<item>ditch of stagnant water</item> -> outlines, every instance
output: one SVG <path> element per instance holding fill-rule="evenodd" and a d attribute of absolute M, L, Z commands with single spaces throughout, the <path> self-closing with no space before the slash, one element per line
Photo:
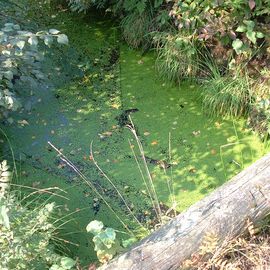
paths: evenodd
<path fill-rule="evenodd" d="M 14 150 L 17 163 L 19 183 L 37 188 L 58 187 L 65 191 L 66 199 L 56 197 L 52 198 L 64 207 L 66 213 L 76 212 L 64 226 L 60 236 L 71 242 L 68 246 L 74 256 L 79 256 L 84 264 L 96 260 L 90 235 L 86 234 L 85 227 L 92 219 L 101 220 L 105 225 L 125 232 L 120 222 L 104 203 L 58 155 L 48 144 L 48 140 L 63 152 L 96 188 L 122 220 L 132 230 L 139 228 L 127 211 L 117 192 L 120 192 L 138 220 L 152 229 L 156 222 L 148 194 L 132 153 L 133 149 L 138 155 L 138 161 L 142 161 L 133 135 L 125 126 L 127 119 L 125 112 L 130 113 L 146 155 L 146 161 L 150 171 L 159 200 L 163 202 L 165 211 L 172 206 L 172 198 L 175 197 L 178 212 L 182 211 L 228 180 L 267 152 L 268 147 L 248 129 L 243 119 L 233 119 L 209 118 L 202 110 L 200 102 L 200 86 L 190 82 L 183 82 L 179 87 L 161 79 L 155 68 L 155 53 L 143 54 L 139 51 L 131 49 L 120 41 L 117 28 L 111 21 L 93 15 L 86 17 L 79 15 L 62 12 L 54 15 L 51 19 L 52 26 L 67 34 L 70 40 L 70 48 L 54 49 L 47 55 L 44 68 L 49 78 L 46 84 L 32 85 L 33 94 L 25 107 L 13 117 L 18 124 L 5 128 Z M 94 164 L 90 151 L 90 142 L 93 142 L 93 155 L 98 164 L 119 190 L 116 191 Z M 127 237 L 125 234 L 119 233 L 118 238 Z M 168 166 L 162 166 L 164 160 Z"/>

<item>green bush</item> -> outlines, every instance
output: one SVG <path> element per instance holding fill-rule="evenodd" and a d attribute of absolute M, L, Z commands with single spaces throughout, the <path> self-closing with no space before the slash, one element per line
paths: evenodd
<path fill-rule="evenodd" d="M 269 23 L 270 7 L 270 0 L 251 0 L 247 1 L 243 0 L 207 1 L 184 0 L 186 1 L 176 1 L 170 13 L 181 33 L 185 28 L 195 32 L 194 33 L 195 38 L 207 44 L 213 44 L 213 42 L 217 41 L 221 42 L 223 46 L 231 46 L 237 54 L 245 54 L 249 57 L 253 51 L 257 49 L 267 33 L 263 25 Z"/>
<path fill-rule="evenodd" d="M 9 112 L 18 110 L 21 106 L 20 97 L 20 93 L 16 93 L 14 89 L 14 85 L 17 80 L 29 81 L 30 79 L 42 80 L 45 76 L 41 70 L 40 63 L 43 59 L 43 55 L 39 50 L 39 44 L 40 40 L 48 47 L 52 45 L 55 38 L 59 44 L 68 44 L 68 39 L 66 35 L 62 34 L 57 29 L 51 29 L 48 31 L 40 31 L 36 33 L 21 29 L 20 25 L 12 23 L 5 23 L 0 30 L 0 118 L 6 118 Z"/>
<path fill-rule="evenodd" d="M 6 161 L 3 161 L 0 165 L 0 245 L 0 269 L 5 270 L 15 269 L 18 270 L 42 269 L 59 270 L 74 269 L 76 262 L 70 258 L 60 255 L 56 253 L 52 244 L 52 240 L 55 234 L 55 227 L 52 221 L 52 215 L 55 207 L 54 203 L 42 204 L 30 209 L 21 204 L 17 197 L 15 192 L 9 190 L 12 173 L 10 172 Z"/>

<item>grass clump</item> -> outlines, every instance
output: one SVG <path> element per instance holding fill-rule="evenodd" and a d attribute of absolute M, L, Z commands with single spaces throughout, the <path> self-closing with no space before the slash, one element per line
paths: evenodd
<path fill-rule="evenodd" d="M 206 113 L 212 116 L 220 115 L 231 116 L 238 116 L 245 115 L 248 113 L 251 104 L 253 100 L 253 93 L 249 78 L 245 75 L 238 73 L 235 76 L 229 75 L 222 76 L 219 72 L 215 72 L 209 79 L 204 82 L 202 89 L 202 97 L 203 107 Z"/>
<path fill-rule="evenodd" d="M 179 82 L 181 79 L 195 77 L 198 70 L 198 64 L 197 66 L 198 58 L 198 48 L 194 42 L 191 35 L 187 34 L 184 35 L 162 34 L 155 36 L 154 41 L 156 43 L 157 51 L 157 68 L 160 73 L 167 79 L 171 81 L 175 81 Z"/>
<path fill-rule="evenodd" d="M 131 13 L 127 15 L 122 19 L 121 24 L 122 31 L 123 37 L 125 40 L 131 47 L 136 48 L 140 47 L 140 46 L 149 44 L 150 41 L 149 34 L 148 34 L 151 28 L 152 20 L 151 16 L 148 11 L 144 11 L 143 13 Z"/>

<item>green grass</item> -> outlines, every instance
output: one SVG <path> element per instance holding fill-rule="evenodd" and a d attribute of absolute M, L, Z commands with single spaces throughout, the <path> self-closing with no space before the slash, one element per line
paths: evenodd
<path fill-rule="evenodd" d="M 198 65 L 198 49 L 196 45 L 189 34 L 187 32 L 186 35 L 180 35 L 182 36 L 171 34 L 160 34 L 155 36 L 154 41 L 156 45 L 157 51 L 157 59 L 156 63 L 158 71 L 164 78 L 170 81 L 177 82 L 179 83 L 181 80 L 189 78 L 195 78 L 199 68 Z"/>
<path fill-rule="evenodd" d="M 221 115 L 226 116 L 233 116 L 235 117 L 247 115 L 248 113 L 254 98 L 254 94 L 252 84 L 252 80 L 245 71 L 244 67 L 240 67 L 232 73 L 232 72 L 227 71 L 226 74 L 221 74 L 216 64 L 215 66 L 214 60 L 210 61 L 206 59 L 204 64 L 207 71 L 209 71 L 208 77 L 203 83 L 202 91 L 201 95 L 204 109 L 207 114 L 211 116 Z"/>

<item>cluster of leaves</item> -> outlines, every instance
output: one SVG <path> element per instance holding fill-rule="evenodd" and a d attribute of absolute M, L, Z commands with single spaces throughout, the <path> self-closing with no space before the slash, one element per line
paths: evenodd
<path fill-rule="evenodd" d="M 131 46 L 136 48 L 140 46 L 147 47 L 151 42 L 150 32 L 157 31 L 164 29 L 170 25 L 169 22 L 170 18 L 168 14 L 167 7 L 163 2 L 163 0 L 153 0 L 149 1 L 143 0 L 125 0 L 121 1 L 111 0 L 104 0 L 100 1 L 94 0 L 68 0 L 69 5 L 72 11 L 84 12 L 91 7 L 101 8 L 106 9 L 107 12 L 111 12 L 119 18 L 121 18 L 120 24 L 123 31 L 123 36 L 127 43 Z"/>
<path fill-rule="evenodd" d="M 43 59 L 43 55 L 40 51 L 39 41 L 40 41 L 47 46 L 51 46 L 55 38 L 59 44 L 68 44 L 68 39 L 66 35 L 62 34 L 57 29 L 51 29 L 48 31 L 41 31 L 34 33 L 27 31 L 21 29 L 20 25 L 12 23 L 5 23 L 0 32 L 0 108 L 1 118 L 6 117 L 10 111 L 16 111 L 21 106 L 20 101 L 20 97 L 14 89 L 14 85 L 17 79 L 25 82 L 29 82 L 32 80 L 39 80 L 44 78 L 45 76 L 41 70 L 40 63 Z"/>
<path fill-rule="evenodd" d="M 75 269 L 76 262 L 70 258 L 58 255 L 54 250 L 53 245 L 49 242 L 53 239 L 55 228 L 51 220 L 52 214 L 55 207 L 54 203 L 42 204 L 32 209 L 30 209 L 22 205 L 14 192 L 10 191 L 10 183 L 12 175 L 6 161 L 3 161 L 0 165 L 0 170 L 1 174 L 0 179 L 0 268 L 4 270 L 13 269 L 39 269 L 62 270 Z"/>
<path fill-rule="evenodd" d="M 103 263 L 108 262 L 121 248 L 119 242 L 116 238 L 116 233 L 114 229 L 112 228 L 106 228 L 105 230 L 103 223 L 100 221 L 95 220 L 93 221 L 92 221 L 87 225 L 86 230 L 94 235 L 93 240 L 95 246 L 94 250 L 97 252 L 97 256 L 100 262 Z"/>
<path fill-rule="evenodd" d="M 102 222 L 97 220 L 93 220 L 88 225 L 87 224 L 86 231 L 91 233 L 94 235 L 93 239 L 92 239 L 95 246 L 94 249 L 97 253 L 98 258 L 101 263 L 105 263 L 112 259 L 114 255 L 115 255 L 123 250 L 123 248 L 127 248 L 138 240 L 134 237 L 131 237 L 125 240 L 122 240 L 122 241 L 121 245 L 119 241 L 116 237 L 116 230 L 112 228 L 106 227 L 108 228 L 105 228 L 103 223 Z"/>
<path fill-rule="evenodd" d="M 196 71 L 190 73 L 190 77 L 202 79 L 204 85 L 202 89 L 203 106 L 209 114 L 215 114 L 239 116 L 240 115 L 249 115 L 251 126 L 261 133 L 267 133 L 267 128 L 270 117 L 264 105 L 270 96 L 262 98 L 269 77 L 259 84 L 255 81 L 265 77 L 262 71 L 270 67 L 270 44 L 269 40 L 270 34 L 269 28 L 270 0 L 243 0 L 205 1 L 185 0 L 183 1 L 175 1 L 169 14 L 174 21 L 176 28 L 174 32 L 163 34 L 167 38 L 163 38 L 162 44 L 158 43 L 159 66 L 163 73 L 172 74 L 170 79 L 181 78 L 188 76 L 185 70 Z M 186 43 L 182 42 L 179 48 L 179 37 L 185 37 Z M 185 59 L 182 63 L 184 67 L 180 67 L 178 59 Z M 197 57 L 194 63 L 194 52 Z M 195 64 L 198 69 L 193 69 Z M 259 86 L 264 83 L 264 87 Z"/>
<path fill-rule="evenodd" d="M 203 42 L 212 44 L 219 41 L 224 46 L 228 46 L 233 48 L 237 54 L 246 54 L 250 56 L 254 50 L 260 46 L 264 38 L 267 31 L 264 27 L 265 24 L 269 23 L 270 7 L 270 0 L 251 0 L 247 1 L 243 0 L 210 1 L 193 1 L 188 0 L 184 1 L 176 1 L 169 15 L 174 18 L 175 23 L 180 31 L 187 29 L 193 32 L 194 36 L 193 37 Z"/>

